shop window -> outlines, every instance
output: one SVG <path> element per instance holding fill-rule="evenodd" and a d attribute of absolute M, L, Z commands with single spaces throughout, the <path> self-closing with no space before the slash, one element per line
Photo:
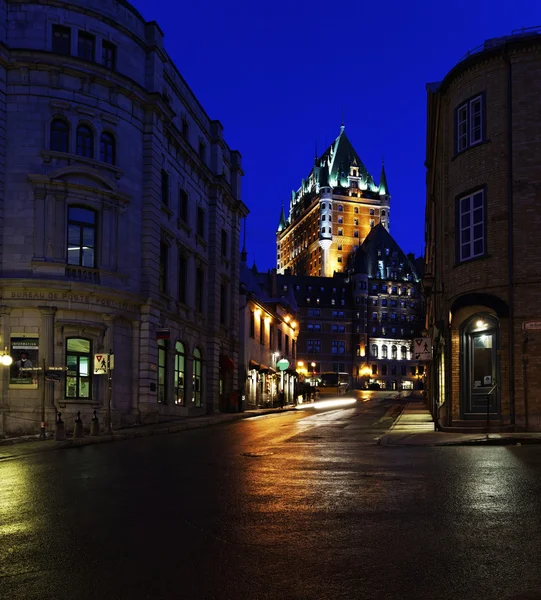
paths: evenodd
<path fill-rule="evenodd" d="M 66 367 L 67 365 L 65 397 L 72 399 L 90 399 L 92 379 L 91 374 L 93 366 L 92 345 L 90 340 L 82 338 L 68 338 L 66 341 Z"/>
<path fill-rule="evenodd" d="M 175 400 L 175 404 L 180 405 L 185 405 L 185 351 L 184 346 L 181 342 L 177 342 L 175 346 L 175 359 L 174 378 Z"/>

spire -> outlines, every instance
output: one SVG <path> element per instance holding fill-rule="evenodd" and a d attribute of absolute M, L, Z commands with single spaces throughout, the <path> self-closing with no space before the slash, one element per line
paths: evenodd
<path fill-rule="evenodd" d="M 345 129 L 344 118 L 344 108 L 342 104 L 342 120 L 341 124 L 340 133 L 343 133 Z"/>
<path fill-rule="evenodd" d="M 286 227 L 286 221 L 284 209 L 284 204 L 282 200 L 282 205 L 279 223 L 277 231 L 279 233 L 285 229 Z"/>
<path fill-rule="evenodd" d="M 247 262 L 246 240 L 246 216 L 244 219 L 244 226 L 243 247 L 241 253 L 241 263 L 246 264 Z"/>
<path fill-rule="evenodd" d="M 256 264 L 255 255 L 254 258 L 253 264 L 251 269 L 253 274 L 258 274 L 258 270 Z"/>
<path fill-rule="evenodd" d="M 380 179 L 379 190 L 379 195 L 390 195 L 386 177 L 385 169 L 384 165 L 384 161 L 382 158 L 382 167 Z"/>
<path fill-rule="evenodd" d="M 317 143 L 317 139 L 316 137 L 315 144 L 315 150 L 314 163 L 317 167 L 318 159 L 318 152 Z"/>

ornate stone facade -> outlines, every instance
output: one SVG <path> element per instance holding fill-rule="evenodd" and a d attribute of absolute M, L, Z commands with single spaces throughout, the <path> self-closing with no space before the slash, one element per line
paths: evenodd
<path fill-rule="evenodd" d="M 220 123 L 209 118 L 164 50 L 163 35 L 156 22 L 147 22 L 125 1 L 92 0 L 55 2 L 0 0 L 0 154 L 1 344 L 15 361 L 0 372 L 0 435 L 39 431 L 42 398 L 50 427 L 57 409 L 62 411 L 69 427 L 78 410 L 88 417 L 94 409 L 104 416 L 107 393 L 107 377 L 92 374 L 93 355 L 113 351 L 112 403 L 114 424 L 153 421 L 183 414 L 199 414 L 218 410 L 220 394 L 237 388 L 237 373 L 228 366 L 238 362 L 239 224 L 248 211 L 240 199 L 241 155 L 227 147 Z M 67 374 L 55 383 L 44 380 L 43 371 L 19 371 L 20 355 L 31 353 L 34 369 L 67 366 Z"/>

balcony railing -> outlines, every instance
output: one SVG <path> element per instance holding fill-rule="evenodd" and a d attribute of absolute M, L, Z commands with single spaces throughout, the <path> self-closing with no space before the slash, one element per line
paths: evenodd
<path fill-rule="evenodd" d="M 521 38 L 536 36 L 541 34 L 541 26 L 533 26 L 533 27 L 517 29 L 512 31 L 510 35 L 493 38 L 487 40 L 482 44 L 469 51 L 461 58 L 459 62 L 462 62 L 471 56 L 503 45 L 509 41 Z"/>
<path fill-rule="evenodd" d="M 67 278 L 76 280 L 81 282 L 88 283 L 100 283 L 99 275 L 99 271 L 96 269 L 86 267 L 71 265 L 66 267 L 65 274 Z"/>

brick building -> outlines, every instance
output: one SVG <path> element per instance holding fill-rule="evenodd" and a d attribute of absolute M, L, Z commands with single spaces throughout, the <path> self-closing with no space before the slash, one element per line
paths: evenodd
<path fill-rule="evenodd" d="M 287 220 L 282 206 L 277 235 L 277 273 L 282 274 L 289 270 L 292 274 L 329 277 L 335 272 L 344 272 L 349 254 L 360 245 L 374 226 L 380 224 L 390 230 L 390 198 L 384 167 L 381 172 L 380 183 L 376 184 L 347 137 L 343 124 L 339 136 L 321 156 L 315 158 L 313 168 L 298 190 L 292 192 Z"/>
<path fill-rule="evenodd" d="M 426 224 L 426 270 L 423 282 L 427 298 L 427 326 L 435 344 L 429 377 L 431 406 L 441 427 L 487 427 L 487 417 L 491 427 L 541 430 L 541 401 L 537 393 L 541 375 L 541 284 L 539 277 L 541 258 L 538 239 L 541 222 L 540 167 L 537 158 L 541 133 L 541 36 L 539 30 L 524 30 L 505 37 L 489 40 L 465 57 L 438 83 L 428 85 L 427 184 Z"/>
<path fill-rule="evenodd" d="M 61 410 L 69 425 L 78 409 L 88 417 L 95 408 L 103 417 L 107 393 L 105 377 L 93 375 L 93 355 L 113 350 L 115 355 L 112 401 L 114 423 L 146 422 L 183 414 L 198 414 L 217 411 L 220 393 L 237 388 L 239 256 L 240 221 L 248 212 L 240 199 L 241 161 L 239 153 L 227 147 L 219 121 L 210 119 L 166 53 L 161 30 L 155 22 L 146 22 L 127 1 L 86 0 L 53 2 L 0 0 L 0 297 L 0 344 L 15 359 L 11 367 L 0 369 L 0 434 L 40 430 L 41 402 L 45 397 L 46 421 L 53 422 L 55 410 Z M 58 383 L 45 382 L 41 371 L 21 371 L 19 360 L 36 368 L 67 365 L 67 375 Z"/>

